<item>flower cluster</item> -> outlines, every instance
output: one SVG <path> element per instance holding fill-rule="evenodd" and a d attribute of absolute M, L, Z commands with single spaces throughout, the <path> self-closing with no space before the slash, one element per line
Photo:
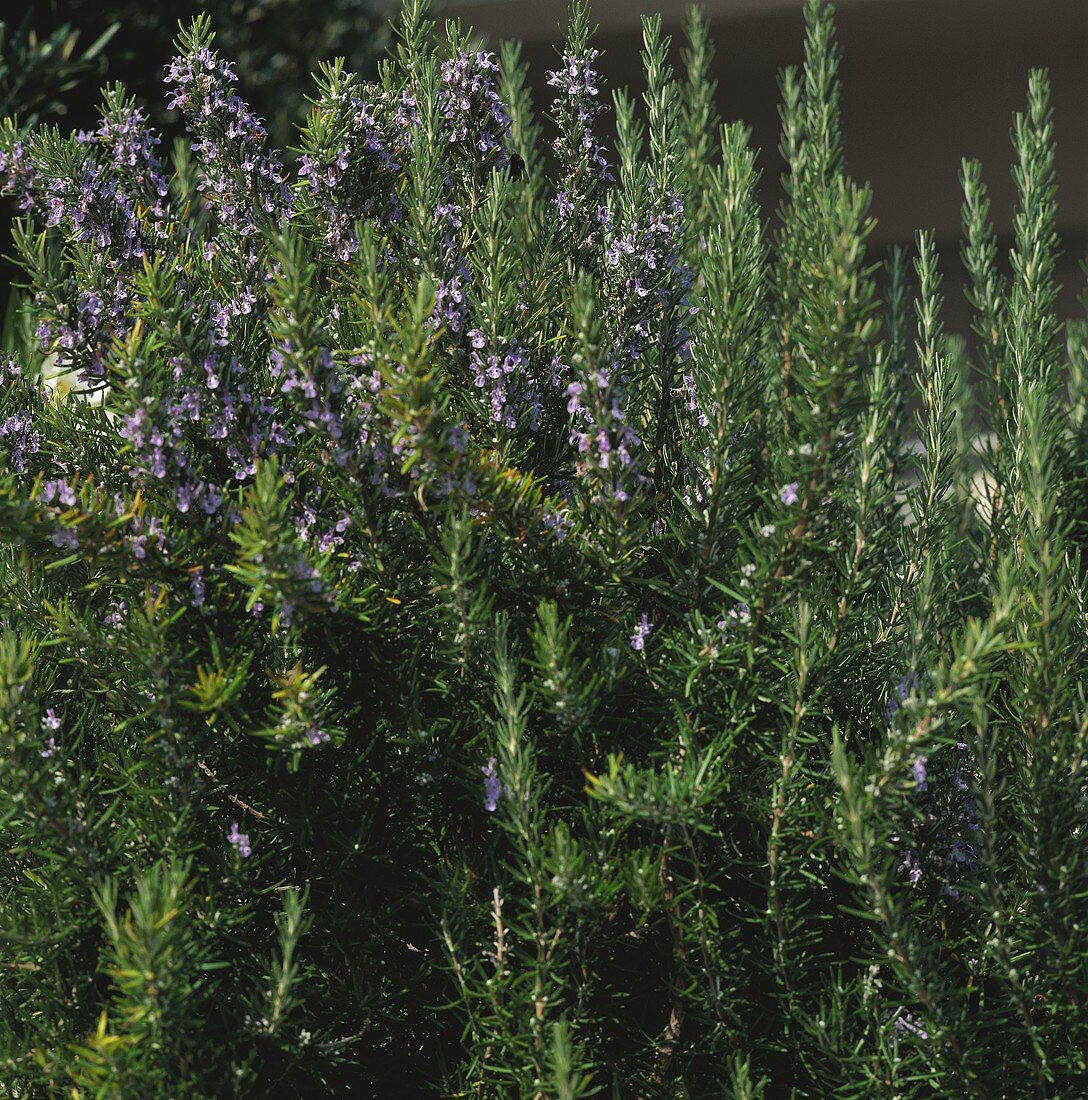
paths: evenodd
<path fill-rule="evenodd" d="M 438 279 L 435 290 L 435 302 L 433 318 L 436 327 L 443 327 L 452 333 L 459 334 L 464 330 L 469 312 L 468 284 L 471 280 L 467 265 L 463 258 L 450 261 L 454 272 Z"/>
<path fill-rule="evenodd" d="M 324 230 L 324 241 L 337 259 L 347 262 L 360 247 L 355 225 L 359 219 L 376 218 L 384 224 L 396 224 L 404 215 L 396 184 L 403 154 L 418 115 L 414 98 L 405 91 L 393 98 L 375 89 L 363 89 L 369 98 L 365 98 L 358 87 L 338 74 L 338 78 L 315 104 L 315 116 L 323 120 L 322 130 L 310 129 L 297 170 L 315 218 Z"/>
<path fill-rule="evenodd" d="M 578 242 L 585 248 L 592 248 L 602 227 L 608 225 L 611 215 L 599 192 L 600 183 L 615 181 L 603 146 L 597 140 L 594 129 L 597 118 L 602 109 L 598 76 L 594 66 L 600 54 L 598 50 L 587 47 L 578 52 L 564 51 L 560 68 L 547 74 L 548 84 L 558 90 L 553 103 L 553 115 L 560 129 L 553 145 L 561 166 L 562 181 L 554 200 L 561 226 L 576 226 Z"/>
<path fill-rule="evenodd" d="M 528 358 L 516 340 L 508 342 L 502 353 L 488 348 L 486 338 L 480 330 L 474 329 L 467 333 L 470 343 L 469 364 L 473 385 L 486 394 L 490 420 L 512 430 L 518 427 L 518 406 L 528 409 L 527 423 L 530 431 L 535 431 L 540 421 L 541 409 L 539 397 L 532 388 L 528 373 Z"/>
<path fill-rule="evenodd" d="M 22 192 L 21 208 L 41 213 L 46 227 L 58 227 L 69 240 L 89 247 L 98 278 L 82 285 L 77 296 L 67 301 L 40 295 L 38 335 L 44 347 L 57 354 L 57 366 L 63 370 L 78 369 L 84 381 L 102 377 L 102 361 L 115 337 L 125 330 L 130 295 L 129 276 L 167 240 L 167 172 L 156 151 L 161 139 L 148 126 L 145 114 L 115 89 L 107 95 L 105 112 L 97 129 L 80 133 L 66 146 L 54 136 L 40 134 L 28 144 L 8 129 L 0 142 L 0 175 L 5 193 Z"/>
<path fill-rule="evenodd" d="M 122 260 L 142 259 L 146 253 L 135 197 L 126 193 L 117 180 L 89 156 L 71 176 L 51 176 L 44 187 L 41 202 L 45 210 L 47 226 L 61 226 L 76 240 L 89 243 L 101 253 L 116 253 Z"/>
<path fill-rule="evenodd" d="M 174 59 L 168 66 L 165 81 L 172 92 L 167 107 L 181 111 L 195 140 L 192 147 L 199 161 L 202 178 L 199 188 L 212 200 L 222 225 L 243 237 L 255 236 L 260 221 L 282 224 L 292 213 L 292 199 L 283 165 L 277 152 L 268 149 L 268 136 L 263 122 L 231 88 L 238 78 L 231 63 L 222 60 L 206 45 Z"/>
<path fill-rule="evenodd" d="M 105 154 L 114 180 L 124 184 L 128 193 L 145 201 L 146 207 L 144 214 L 156 236 L 161 236 L 160 223 L 167 217 L 166 199 L 169 190 L 166 168 L 156 151 L 162 140 L 149 126 L 145 111 L 135 106 L 118 103 L 115 110 L 107 112 L 96 130 L 76 135 L 80 143 L 95 146 Z"/>
<path fill-rule="evenodd" d="M 350 411 L 345 400 L 345 386 L 336 368 L 331 352 L 326 348 L 321 349 L 312 362 L 299 357 L 290 342 L 286 341 L 272 351 L 270 373 L 278 383 L 280 393 L 288 396 L 292 411 L 296 413 L 294 432 L 296 436 L 307 432 L 321 436 L 328 451 L 339 465 L 344 465 L 355 453 L 352 437 L 358 438 L 360 428 L 350 429 Z"/>
<path fill-rule="evenodd" d="M 26 471 L 29 457 L 39 452 L 42 442 L 41 434 L 35 426 L 33 417 L 28 411 L 10 415 L 0 423 L 0 443 L 7 448 L 10 467 L 16 472 L 21 473 Z"/>
<path fill-rule="evenodd" d="M 591 472 L 605 484 L 605 496 L 621 504 L 629 500 L 633 487 L 640 479 L 635 455 L 642 440 L 628 419 L 627 396 L 620 373 L 614 364 L 610 368 L 600 367 L 583 380 L 574 380 L 566 386 L 567 411 L 572 417 L 570 440 L 580 456 L 578 471 L 584 475 Z"/>
<path fill-rule="evenodd" d="M 910 768 L 917 805 L 922 815 L 920 824 L 914 826 L 912 846 L 904 851 L 899 870 L 907 876 L 912 886 L 918 885 L 927 874 L 941 882 L 941 892 L 952 899 L 960 897 L 960 880 L 977 868 L 978 807 L 967 780 L 971 770 L 968 744 L 959 742 L 953 750 L 942 749 L 937 753 L 917 756 Z"/>
<path fill-rule="evenodd" d="M 8 140 L 0 143 L 0 193 L 18 197 L 18 210 L 24 212 L 34 211 L 35 205 L 37 167 L 26 143 L 13 135 L 8 135 Z"/>
<path fill-rule="evenodd" d="M 437 105 L 444 124 L 444 135 L 454 157 L 454 163 L 478 165 L 485 169 L 505 167 L 509 162 L 507 147 L 510 122 L 506 107 L 496 88 L 499 68 L 493 53 L 482 51 L 473 53 L 461 50 L 456 57 L 443 63 Z"/>
<path fill-rule="evenodd" d="M 648 217 L 642 215 L 625 227 L 619 226 L 609 235 L 604 252 L 606 276 L 621 307 L 616 326 L 615 347 L 617 358 L 625 363 L 638 361 L 651 347 L 660 347 L 663 355 L 681 365 L 691 360 L 691 336 L 682 318 L 695 312 L 688 300 L 693 281 L 691 271 L 679 256 L 684 220 L 684 208 L 679 196 L 669 195 L 662 198 L 656 211 Z M 689 411 L 698 413 L 693 380 L 684 387 Z"/>
<path fill-rule="evenodd" d="M 621 503 L 628 500 L 634 488 L 646 480 L 637 457 L 642 441 L 634 425 L 629 380 L 634 373 L 644 370 L 643 360 L 650 355 L 660 357 L 659 370 L 668 377 L 691 360 L 691 337 L 684 320 L 695 310 L 687 303 L 693 277 L 680 255 L 684 205 L 673 196 L 649 218 L 640 217 L 625 228 L 610 225 L 603 241 L 602 271 L 607 292 L 616 309 L 606 318 L 611 344 L 607 362 L 567 384 L 568 411 L 573 418 L 571 442 L 583 457 L 580 472 L 610 471 L 604 496 Z M 698 424 L 704 426 L 709 422 L 699 408 L 693 374 L 685 372 L 679 392 Z"/>

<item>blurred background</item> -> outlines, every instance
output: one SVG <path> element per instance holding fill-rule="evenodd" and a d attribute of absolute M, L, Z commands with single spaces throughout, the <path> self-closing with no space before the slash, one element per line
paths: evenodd
<path fill-rule="evenodd" d="M 917 228 L 933 228 L 943 244 L 948 329 L 967 331 L 967 310 L 959 284 L 959 164 L 964 155 L 981 159 L 1003 245 L 1010 244 L 1014 201 L 1009 134 L 1013 113 L 1025 104 L 1028 69 L 1045 66 L 1050 73 L 1057 138 L 1063 249 L 1061 310 L 1074 316 L 1084 279 L 1077 266 L 1088 252 L 1088 0 L 839 0 L 837 24 L 843 51 L 843 106 L 849 168 L 856 179 L 873 184 L 874 248 L 877 258 L 895 243 L 909 244 Z M 342 54 L 356 71 L 371 72 L 388 39 L 386 19 L 398 0 L 158 0 L 45 0 L 9 16 L 0 33 L 0 113 L 40 118 L 73 128 L 92 125 L 101 82 L 120 78 L 142 97 L 172 134 L 177 124 L 161 117 L 161 76 L 179 20 L 206 9 L 213 18 L 222 54 L 237 59 L 241 93 L 266 117 L 276 143 L 289 146 L 306 109 L 310 73 L 320 59 Z M 717 50 L 718 104 L 724 119 L 745 119 L 759 148 L 768 212 L 776 202 L 779 173 L 777 72 L 802 60 L 803 0 L 703 0 Z M 562 41 L 567 0 L 451 0 L 435 6 L 436 15 L 459 19 L 493 49 L 502 38 L 521 38 L 539 110 L 551 100 L 545 76 Z M 593 6 L 606 85 L 642 90 L 640 17 L 657 10 L 678 41 L 689 0 L 596 0 Z"/>
<path fill-rule="evenodd" d="M 6 14 L 0 22 L 0 115 L 16 114 L 25 122 L 35 115 L 78 129 L 94 123 L 102 83 L 122 80 L 162 122 L 164 97 L 162 78 L 179 25 L 203 11 L 211 15 L 221 55 L 236 62 L 243 96 L 257 105 L 278 145 L 293 143 L 296 123 L 304 117 L 312 84 L 310 75 L 320 61 L 342 54 L 356 71 L 371 71 L 387 40 L 387 9 L 397 7 L 397 0 L 281 0 L 44 0 L 25 6 L 9 2 L 0 6 Z"/>

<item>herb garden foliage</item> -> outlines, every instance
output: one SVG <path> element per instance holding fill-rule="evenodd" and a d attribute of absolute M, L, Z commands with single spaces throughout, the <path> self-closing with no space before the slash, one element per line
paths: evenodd
<path fill-rule="evenodd" d="M 758 207 L 747 129 L 716 118 L 705 22 L 693 16 L 679 76 L 657 19 L 645 22 L 646 110 L 615 94 L 616 148 L 599 137 L 604 102 L 586 10 L 575 6 L 545 111 L 532 113 L 516 47 L 477 54 L 456 26 L 439 38 L 413 0 L 377 84 L 362 84 L 335 62 L 323 67 L 294 168 L 272 149 L 203 19 L 182 33 L 166 85 L 191 134 L 169 157 L 122 88 L 109 88 L 96 132 L 3 131 L 5 186 L 24 211 L 15 242 L 29 281 L 24 341 L 3 369 L 0 418 L 2 834 L 0 1072 L 8 1095 L 136 1098 L 303 1095 L 518 1097 L 1041 1097 L 1082 1095 L 1087 1069 L 1085 580 L 1087 329 L 1056 320 L 1053 139 L 1045 76 L 1035 73 L 1013 135 L 1019 202 L 1009 277 L 1001 274 L 979 166 L 964 164 L 964 254 L 979 340 L 972 353 L 942 333 L 934 240 L 892 257 L 884 302 L 867 252 L 869 192 L 845 174 L 831 9 L 809 2 L 805 68 L 782 78 L 785 199 L 772 223 Z M 966 427 L 972 415 L 993 429 L 977 447 Z"/>

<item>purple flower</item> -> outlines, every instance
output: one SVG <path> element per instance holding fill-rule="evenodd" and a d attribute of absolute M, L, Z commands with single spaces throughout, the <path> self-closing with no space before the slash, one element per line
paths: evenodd
<path fill-rule="evenodd" d="M 642 652 L 645 647 L 645 641 L 653 629 L 648 618 L 648 614 L 644 612 L 641 616 L 630 639 L 630 644 L 635 651 Z"/>
<path fill-rule="evenodd" d="M 53 707 L 48 707 L 41 722 L 42 728 L 55 733 L 61 728 L 62 721 Z M 48 736 L 40 753 L 43 758 L 50 758 L 57 749 L 57 742 L 53 736 Z"/>
<path fill-rule="evenodd" d="M 782 487 L 779 492 L 779 497 L 783 504 L 790 505 L 797 503 L 798 499 L 798 482 L 793 482 Z"/>
<path fill-rule="evenodd" d="M 502 167 L 509 163 L 509 155 L 505 148 L 509 133 L 510 118 L 497 88 L 499 68 L 493 54 L 482 51 L 474 53 L 460 51 L 456 58 L 444 62 L 441 69 L 441 86 L 438 91 L 437 106 L 444 121 L 445 137 L 457 162 Z"/>
<path fill-rule="evenodd" d="M 85 315 L 91 319 L 96 319 L 101 315 L 104 305 L 102 298 L 92 291 L 84 291 L 81 296 L 77 307 L 80 313 Z"/>
<path fill-rule="evenodd" d="M 584 390 L 584 386 L 580 383 L 576 381 L 570 383 L 566 388 L 566 394 L 568 398 L 567 411 L 572 415 L 581 411 L 582 407 L 580 397 Z"/>
<path fill-rule="evenodd" d="M 912 886 L 916 886 L 922 877 L 923 871 L 922 865 L 916 853 L 911 850 L 906 850 L 903 855 L 903 860 L 897 869 L 901 872 L 906 872 L 910 880 Z"/>
<path fill-rule="evenodd" d="M 228 840 L 243 859 L 251 856 L 252 850 L 248 834 L 240 833 L 238 823 L 234 822 L 228 835 Z"/>
<path fill-rule="evenodd" d="M 124 622 L 123 614 L 127 606 L 124 601 L 115 601 L 110 604 L 110 609 L 103 618 L 104 626 L 121 627 Z"/>
<path fill-rule="evenodd" d="M 45 504 L 51 504 L 56 496 L 61 505 L 68 507 L 75 505 L 76 501 L 76 495 L 74 490 L 64 478 L 46 481 L 43 485 L 38 499 Z"/>
<path fill-rule="evenodd" d="M 496 757 L 489 757 L 486 765 L 480 769 L 484 777 L 484 807 L 486 811 L 492 812 L 496 810 L 501 791 L 501 783 L 496 770 Z"/>
<path fill-rule="evenodd" d="M 203 577 L 203 571 L 202 567 L 197 567 L 193 572 L 190 578 L 190 603 L 192 607 L 199 607 L 203 605 L 205 600 L 205 583 Z"/>
<path fill-rule="evenodd" d="M 600 498 L 620 502 L 629 500 L 629 488 L 645 479 L 638 472 L 637 451 L 642 441 L 627 419 L 627 398 L 619 370 L 599 367 L 581 381 L 572 381 L 566 386 L 567 408 L 573 418 L 569 441 L 583 458 L 576 464 L 579 475 L 592 476 L 601 489 Z"/>
<path fill-rule="evenodd" d="M 926 765 L 927 761 L 926 755 L 919 755 L 912 766 L 912 774 L 917 785 L 917 789 L 924 792 L 928 789 Z"/>
<path fill-rule="evenodd" d="M 920 1019 L 904 1009 L 900 1008 L 894 1015 L 893 1032 L 900 1034 L 911 1035 L 924 1040 L 929 1037 Z"/>
<path fill-rule="evenodd" d="M 545 527 L 557 540 L 561 541 L 565 539 L 574 525 L 570 517 L 566 512 L 559 510 L 547 510 L 542 513 L 541 518 Z"/>
<path fill-rule="evenodd" d="M 436 326 L 443 325 L 453 333 L 461 333 L 467 314 L 466 292 L 464 283 L 467 279 L 467 273 L 462 270 L 447 279 L 439 279 L 436 284 L 433 320 Z"/>
<path fill-rule="evenodd" d="M 313 747 L 328 743 L 331 739 L 330 734 L 312 722 L 306 730 L 306 738 L 309 744 Z"/>
<path fill-rule="evenodd" d="M 893 720 L 895 715 L 919 682 L 918 674 L 911 672 L 902 677 L 889 697 L 887 703 L 887 713 L 889 723 Z"/>
<path fill-rule="evenodd" d="M 748 604 L 742 601 L 737 603 L 729 611 L 726 617 L 718 621 L 717 626 L 721 634 L 723 643 L 733 639 L 738 625 L 747 625 L 751 619 L 751 612 Z"/>
<path fill-rule="evenodd" d="M 33 210 L 35 206 L 35 194 L 38 169 L 22 140 L 14 140 L 8 148 L 0 148 L 0 191 L 5 194 L 17 195 L 19 199 L 19 209 L 24 212 Z"/>
<path fill-rule="evenodd" d="M 58 526 L 53 531 L 51 535 L 51 542 L 56 548 L 61 549 L 76 550 L 78 547 L 78 536 L 75 530 L 71 528 L 67 528 Z"/>

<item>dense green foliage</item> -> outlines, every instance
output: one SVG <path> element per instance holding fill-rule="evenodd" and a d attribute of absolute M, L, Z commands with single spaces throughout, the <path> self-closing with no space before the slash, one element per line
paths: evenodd
<path fill-rule="evenodd" d="M 29 285 L 12 361 L 0 368 L 0 1073 L 8 1095 L 137 1098 L 309 1095 L 515 1097 L 1078 1097 L 1088 1070 L 1086 585 L 1088 328 L 1055 318 L 1056 186 L 1046 78 L 1035 72 L 1012 133 L 1019 204 L 1009 278 L 1001 274 L 979 166 L 964 164 L 964 249 L 978 338 L 970 347 L 942 335 L 940 280 L 931 236 L 889 261 L 885 295 L 867 254 L 869 192 L 846 175 L 831 8 L 809 0 L 805 67 L 782 78 L 784 200 L 773 221 L 757 205 L 757 161 L 744 126 L 715 117 L 706 24 L 693 14 L 678 77 L 657 19 L 645 21 L 646 109 L 616 94 L 617 149 L 604 149 L 588 11 L 575 4 L 548 111 L 534 115 L 516 48 L 478 55 L 456 25 L 436 36 L 421 2 L 407 3 L 393 54 L 370 85 L 333 62 L 322 69 L 294 171 L 285 168 L 199 19 L 182 36 L 167 84 L 192 134 L 165 160 L 143 114 L 118 86 L 107 90 L 102 127 L 77 139 L 48 128 L 0 133 L 5 187 L 23 209 L 15 237 Z"/>

